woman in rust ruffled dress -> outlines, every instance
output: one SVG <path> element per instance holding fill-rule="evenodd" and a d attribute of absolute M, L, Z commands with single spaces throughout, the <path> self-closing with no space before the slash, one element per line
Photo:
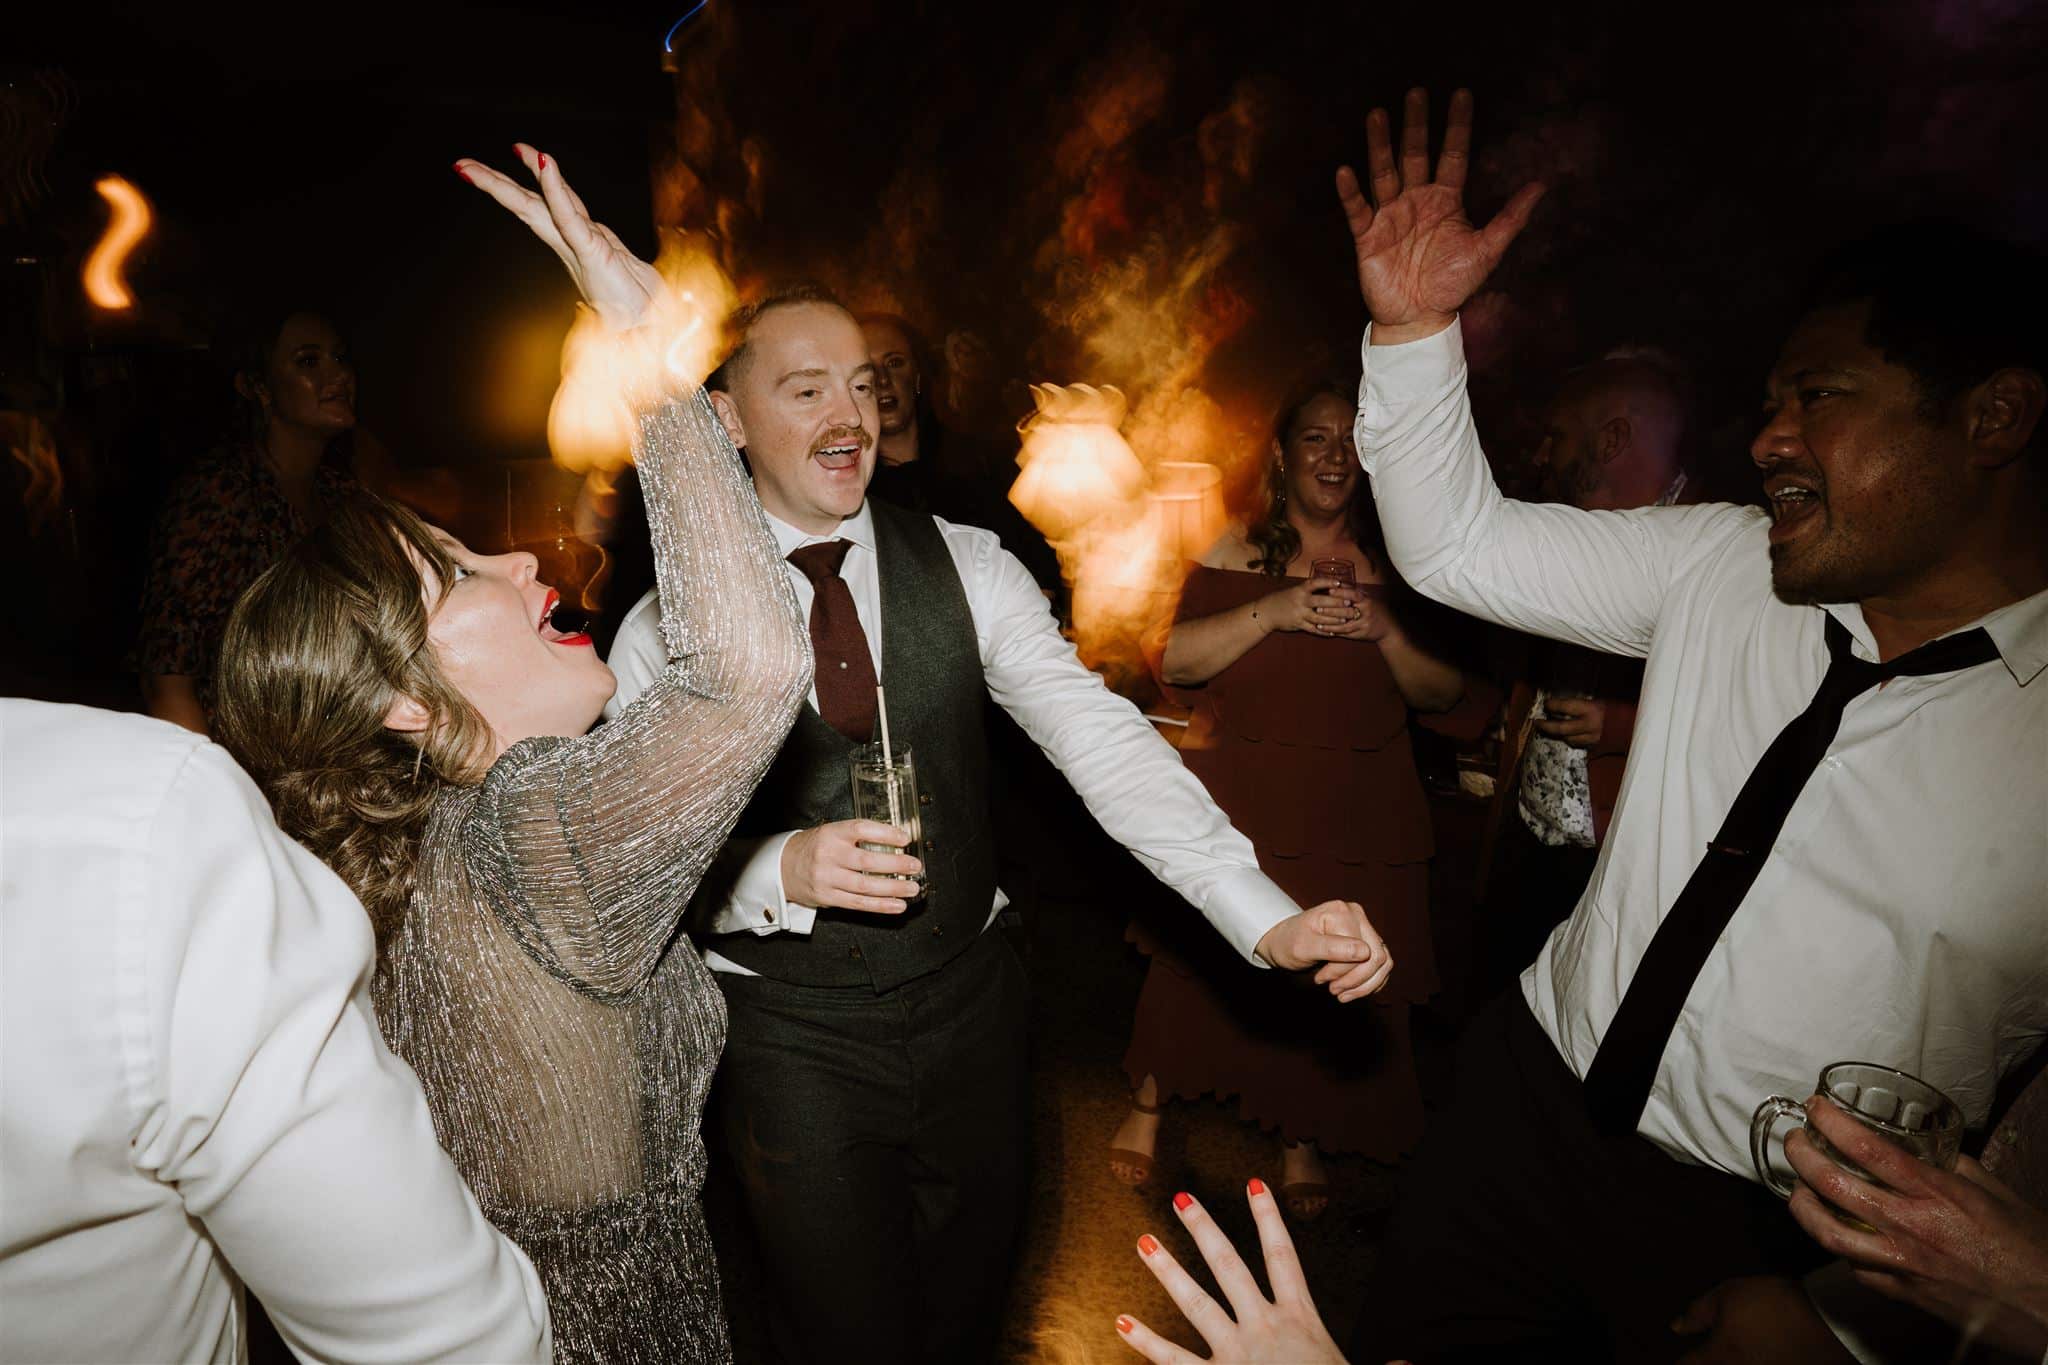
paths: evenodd
<path fill-rule="evenodd" d="M 1135 924 L 1130 938 L 1152 957 L 1124 1064 L 1133 1089 L 1133 1109 L 1112 1140 L 1112 1169 L 1131 1184 L 1149 1179 L 1164 1100 L 1236 1096 L 1241 1117 L 1277 1134 L 1283 1144 L 1283 1198 L 1296 1217 L 1313 1218 L 1328 1205 L 1328 1184 L 1319 1153 L 1357 1153 L 1389 1162 L 1414 1147 L 1423 1125 L 1408 1027 L 1408 1009 L 1437 988 L 1427 913 L 1430 817 L 1408 739 L 1410 711 L 1483 723 L 1484 698 L 1469 698 L 1465 676 L 1407 632 L 1418 605 L 1394 577 L 1351 437 L 1355 405 L 1343 389 L 1325 384 L 1291 401 L 1276 421 L 1266 515 L 1246 532 L 1225 535 L 1190 575 L 1159 669 L 1166 686 L 1194 709 L 1182 756 L 1257 849 L 1262 869 L 1292 895 L 1339 895 L 1366 905 L 1396 960 L 1393 979 L 1366 1009 L 1345 1011 L 1280 974 L 1245 972 L 1167 924 Z M 1328 561 L 1343 561 L 1356 586 L 1329 570 Z"/>

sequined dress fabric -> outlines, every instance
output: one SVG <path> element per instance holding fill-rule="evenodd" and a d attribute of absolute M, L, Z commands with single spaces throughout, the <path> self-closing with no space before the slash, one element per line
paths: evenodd
<path fill-rule="evenodd" d="M 406 920 L 382 951 L 372 991 L 385 1034 L 424 1084 L 439 1137 L 490 1219 L 530 1255 L 548 1292 L 557 1362 L 729 1362 L 717 1270 L 699 1199 L 706 1166 L 700 1114 L 726 1032 L 722 997 L 679 927 L 696 886 L 781 744 L 807 694 L 813 668 L 807 630 L 751 483 L 701 392 L 642 415 L 638 447 L 670 661 L 666 672 L 612 723 L 580 738 L 531 738 L 509 748 L 478 787 L 449 788 L 433 813 L 421 845 L 417 887 Z"/>

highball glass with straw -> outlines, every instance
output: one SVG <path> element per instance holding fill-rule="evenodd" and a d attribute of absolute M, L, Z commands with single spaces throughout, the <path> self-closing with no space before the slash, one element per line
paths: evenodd
<path fill-rule="evenodd" d="M 855 749 L 849 760 L 854 817 L 886 823 L 906 831 L 910 836 L 910 843 L 900 849 L 885 843 L 862 841 L 859 846 L 873 852 L 905 855 L 922 860 L 924 856 L 920 814 L 920 798 L 910 746 L 886 750 L 884 745 L 871 743 Z M 907 885 L 901 896 L 911 902 L 925 894 L 922 875 L 903 878 Z"/>

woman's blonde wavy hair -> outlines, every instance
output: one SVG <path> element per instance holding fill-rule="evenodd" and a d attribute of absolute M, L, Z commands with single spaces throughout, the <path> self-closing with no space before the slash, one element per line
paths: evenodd
<path fill-rule="evenodd" d="M 253 584 L 232 610 L 218 660 L 216 736 L 266 792 L 279 825 L 333 868 L 364 902 L 381 945 L 401 921 L 412 892 L 419 842 L 435 798 L 445 785 L 480 782 L 490 752 L 488 723 L 444 675 L 427 637 L 430 612 L 421 565 L 431 566 L 443 595 L 456 578 L 452 559 L 418 518 L 395 503 L 367 495 L 348 501 Z M 417 736 L 387 729 L 386 717 L 400 695 L 419 701 L 432 720 Z"/>

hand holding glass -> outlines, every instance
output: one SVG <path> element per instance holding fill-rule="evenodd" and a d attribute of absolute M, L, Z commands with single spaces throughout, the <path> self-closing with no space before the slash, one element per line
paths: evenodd
<path fill-rule="evenodd" d="M 1830 1098 L 1851 1118 L 1931 1166 L 1946 1171 L 1955 1170 L 1962 1136 L 1962 1114 L 1955 1102 L 1938 1089 L 1906 1073 L 1874 1063 L 1838 1062 L 1821 1070 L 1816 1091 Z M 1770 1096 L 1753 1114 L 1751 1141 L 1753 1163 L 1763 1184 L 1782 1199 L 1790 1199 L 1794 1187 L 1777 1176 L 1769 1161 L 1769 1142 L 1777 1120 L 1794 1114 L 1803 1124 L 1807 1116 L 1803 1103 L 1781 1096 Z M 1883 1184 L 1831 1146 L 1819 1130 L 1807 1124 L 1806 1134 L 1816 1149 L 1856 1177 Z"/>
<path fill-rule="evenodd" d="M 1314 560 L 1311 565 L 1311 578 L 1331 578 L 1347 586 L 1354 586 L 1356 579 L 1355 568 L 1351 560 L 1340 558 L 1329 558 Z"/>
<path fill-rule="evenodd" d="M 907 746 L 895 748 L 885 757 L 883 745 L 867 744 L 853 751 L 849 763 L 854 818 L 886 823 L 908 832 L 911 841 L 901 848 L 865 841 L 859 846 L 871 852 L 903 853 L 922 862 L 925 856 L 921 824 L 921 808 L 911 749 Z M 901 877 L 910 884 L 901 895 L 908 902 L 924 895 L 923 877 Z"/>

